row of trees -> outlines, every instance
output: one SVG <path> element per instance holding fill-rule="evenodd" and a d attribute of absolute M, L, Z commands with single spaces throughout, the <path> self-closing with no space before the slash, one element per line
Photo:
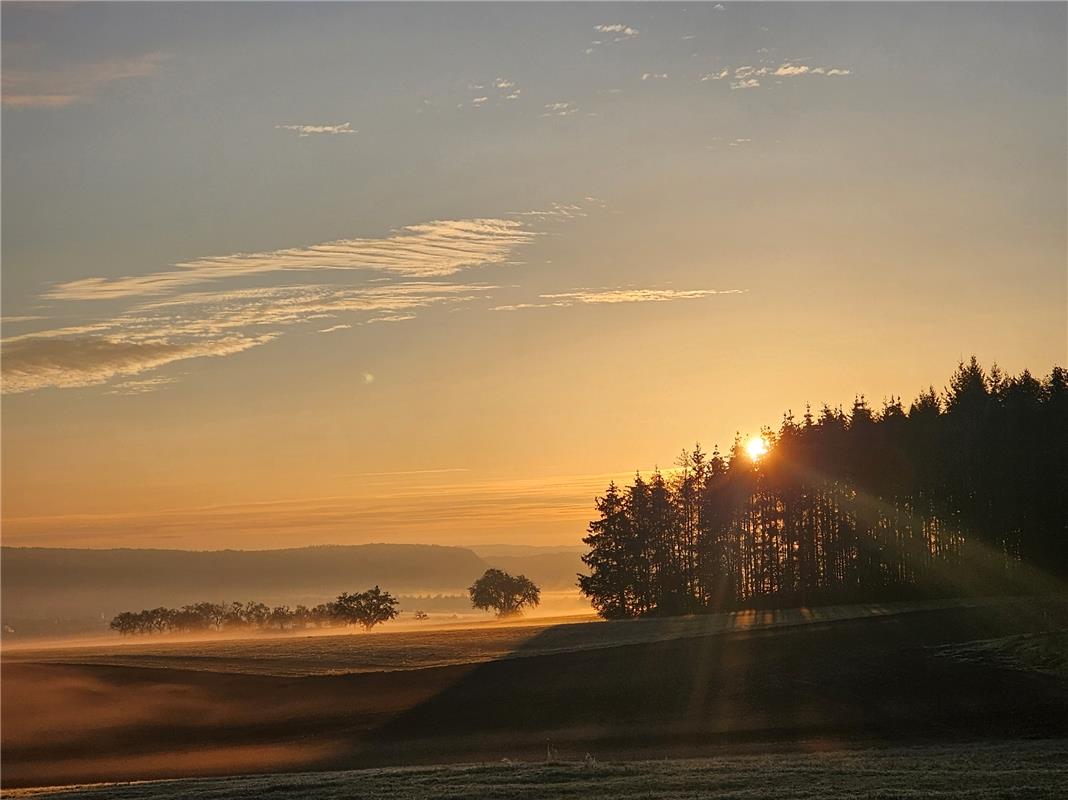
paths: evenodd
<path fill-rule="evenodd" d="M 607 618 L 699 612 L 716 609 L 1006 591 L 1040 573 L 1068 578 L 1068 373 L 1057 367 L 1042 381 L 1025 372 L 1012 378 L 995 367 L 987 374 L 974 358 L 959 365 L 943 393 L 930 388 L 906 408 L 892 396 L 877 413 L 859 396 L 848 413 L 825 406 L 817 416 L 808 409 L 800 421 L 787 412 L 777 432 L 767 428 L 751 456 L 737 439 L 728 455 L 686 450 L 668 476 L 658 471 L 623 488 L 612 484 L 596 502 L 598 517 L 589 526 L 580 588 Z"/>
<path fill-rule="evenodd" d="M 123 635 L 140 635 L 160 633 L 187 633 L 230 630 L 299 630 L 308 628 L 359 625 L 368 630 L 397 616 L 398 599 L 376 586 L 364 592 L 340 594 L 334 601 L 309 608 L 303 605 L 270 607 L 260 602 L 235 602 L 227 604 L 204 602 L 184 606 L 178 609 L 162 607 L 134 612 L 123 612 L 111 619 L 110 628 Z M 500 619 L 520 613 L 523 608 L 537 606 L 540 601 L 540 589 L 524 575 L 513 576 L 498 569 L 488 569 L 468 590 L 473 608 L 495 611 Z M 418 621 L 426 620 L 429 615 L 417 610 L 413 617 Z"/>
<path fill-rule="evenodd" d="M 134 612 L 122 612 L 111 621 L 110 628 L 123 635 L 163 633 L 186 633 L 228 630 L 293 630 L 315 627 L 359 625 L 369 630 L 379 624 L 397 617 L 398 599 L 376 586 L 364 592 L 340 594 L 334 601 L 309 608 L 300 604 L 292 609 L 288 606 L 269 607 L 259 602 L 235 602 L 228 604 L 201 602 L 176 609 L 162 607 Z"/>

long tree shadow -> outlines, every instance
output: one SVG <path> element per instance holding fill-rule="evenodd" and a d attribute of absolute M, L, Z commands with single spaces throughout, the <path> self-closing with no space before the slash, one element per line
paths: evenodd
<path fill-rule="evenodd" d="M 22 663 L 4 666 L 4 786 L 142 779 L 199 775 L 476 761 L 578 759 L 589 753 L 600 760 L 702 755 L 752 749 L 834 748 L 860 741 L 958 740 L 977 737 L 1068 736 L 1068 682 L 1063 671 L 1045 674 L 1012 661 L 1022 649 L 1059 648 L 1062 667 L 1068 618 L 1068 602 L 1033 598 L 918 610 L 872 607 L 867 618 L 840 618 L 856 610 L 760 611 L 727 616 L 563 625 L 535 629 L 504 658 L 486 662 L 356 674 L 289 677 L 120 666 Z"/>
<path fill-rule="evenodd" d="M 575 652 L 551 652 L 575 634 L 555 625 L 517 647 L 513 657 L 456 670 L 454 682 L 378 727 L 353 754 L 358 760 L 403 757 L 408 761 L 538 759 L 554 752 L 571 757 L 700 753 L 716 747 L 743 747 L 748 743 L 775 743 L 823 747 L 846 741 L 989 736 L 1068 736 L 1068 687 L 1064 678 L 1008 668 L 995 662 L 946 658 L 939 648 L 957 643 L 1048 629 L 1068 622 L 1064 602 L 1047 601 L 1041 614 L 1034 611 L 1043 601 L 1030 600 L 968 608 L 955 608 L 629 644 Z"/>

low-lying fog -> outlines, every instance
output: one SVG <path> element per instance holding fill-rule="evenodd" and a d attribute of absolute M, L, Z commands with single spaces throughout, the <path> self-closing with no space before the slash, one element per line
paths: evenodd
<path fill-rule="evenodd" d="M 402 596 L 398 617 L 369 631 L 357 626 L 312 627 L 282 631 L 259 629 L 248 630 L 234 629 L 193 633 L 169 633 L 123 636 L 106 629 L 107 622 L 102 621 L 98 631 L 76 632 L 64 635 L 13 636 L 6 633 L 0 646 L 4 652 L 98 645 L 134 645 L 165 642 L 180 643 L 292 637 L 338 636 L 343 634 L 376 635 L 405 631 L 463 629 L 472 627 L 534 625 L 550 622 L 585 621 L 594 619 L 594 612 L 587 598 L 574 590 L 542 591 L 540 606 L 524 611 L 521 615 L 498 619 L 491 613 L 472 609 L 468 597 L 459 595 L 418 597 Z M 275 601 L 277 605 L 315 604 L 331 598 L 321 598 L 317 600 Z M 426 614 L 426 619 L 416 619 L 415 615 L 418 610 Z"/>

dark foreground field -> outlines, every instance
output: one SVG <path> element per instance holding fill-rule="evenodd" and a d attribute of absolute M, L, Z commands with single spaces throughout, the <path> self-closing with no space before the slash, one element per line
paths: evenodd
<path fill-rule="evenodd" d="M 882 798 L 966 797 L 976 800 L 1062 798 L 1068 773 L 1068 743 L 1052 741 L 1017 741 L 951 746 L 895 747 L 725 756 L 716 758 L 612 763 L 591 762 L 532 764 L 511 763 L 361 770 L 198 779 L 72 788 L 57 794 L 65 800 L 173 800 L 209 797 L 215 800 L 306 800 L 468 800 L 546 800 L 569 797 L 578 800 L 646 800 L 650 798 L 740 800 L 842 800 L 859 797 Z"/>
<path fill-rule="evenodd" d="M 339 775 L 272 778 L 271 796 L 298 796 L 311 780 L 316 796 L 392 796 L 372 786 L 395 786 L 400 797 L 449 796 L 444 787 L 469 781 L 532 787 L 529 794 L 501 788 L 498 796 L 540 796 L 552 775 L 562 775 L 558 796 L 602 796 L 568 788 L 595 775 L 605 788 L 631 777 L 655 787 L 706 787 L 702 794 L 745 788 L 780 791 L 769 780 L 821 797 L 834 796 L 814 783 L 844 770 L 871 787 L 901 786 L 924 796 L 945 792 L 1000 797 L 997 786 L 1032 786 L 1031 797 L 1064 782 L 1065 740 L 1068 735 L 1068 607 L 1063 602 L 1030 600 L 911 611 L 879 616 L 736 631 L 546 653 L 538 641 L 555 635 L 550 628 L 514 645 L 531 657 L 386 672 L 298 677 L 120 666 L 5 661 L 3 680 L 3 783 L 8 787 L 137 779 L 467 762 L 544 761 L 550 742 L 561 760 L 597 759 L 597 765 L 360 773 L 358 790 L 341 788 Z M 109 796 L 167 796 L 166 791 L 193 792 L 186 784 L 155 784 L 151 787 L 108 788 Z M 671 766 L 617 763 L 663 757 L 720 759 L 678 766 L 685 778 L 668 778 Z M 248 781 L 222 783 L 219 797 L 261 796 L 265 790 Z M 776 753 L 775 769 L 767 773 L 767 753 Z M 469 787 L 454 796 L 492 793 Z"/>

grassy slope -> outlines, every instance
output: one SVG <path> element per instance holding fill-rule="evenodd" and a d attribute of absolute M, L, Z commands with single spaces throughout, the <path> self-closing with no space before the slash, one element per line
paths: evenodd
<path fill-rule="evenodd" d="M 87 646 L 4 649 L 5 662 L 30 661 L 40 663 L 145 667 L 282 676 L 329 675 L 478 663 L 512 657 L 528 657 L 701 637 L 728 632 L 835 621 L 959 607 L 978 608 L 1002 601 L 974 599 L 970 600 L 831 606 L 809 609 L 745 611 L 704 616 L 589 623 L 572 618 L 543 622 L 536 620 L 511 624 L 478 623 L 458 629 L 438 628 L 410 631 L 386 626 L 370 635 L 360 632 L 277 635 L 235 639 L 214 639 L 186 642 L 147 637 Z"/>
<path fill-rule="evenodd" d="M 7 663 L 4 672 L 4 783 L 10 785 L 481 760 L 544 758 L 547 739 L 569 760 L 589 752 L 601 760 L 693 756 L 776 749 L 833 751 L 862 742 L 941 742 L 1068 736 L 1068 682 L 1061 676 L 1005 662 L 1003 644 L 992 659 L 967 643 L 1057 630 L 1068 624 L 1066 605 L 1030 600 L 719 633 L 544 654 L 561 629 L 544 629 L 517 646 L 517 653 L 542 653 L 529 657 L 401 671 L 297 678 L 168 669 Z M 642 630 L 640 622 L 620 629 Z"/>

